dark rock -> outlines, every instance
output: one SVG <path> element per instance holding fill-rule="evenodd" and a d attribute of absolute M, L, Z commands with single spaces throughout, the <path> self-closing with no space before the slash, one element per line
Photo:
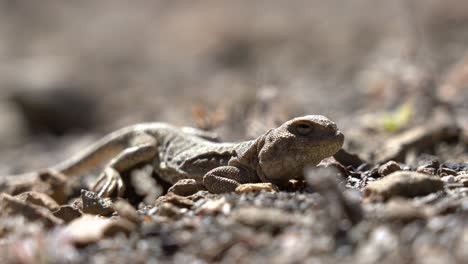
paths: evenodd
<path fill-rule="evenodd" d="M 63 220 L 67 223 L 68 223 L 74 220 L 75 219 L 79 218 L 82 214 L 79 209 L 73 206 L 69 205 L 62 205 L 64 206 L 60 206 L 57 210 L 53 212 L 53 215 Z"/>
<path fill-rule="evenodd" d="M 111 200 L 107 198 L 102 198 L 98 196 L 98 194 L 90 191 L 82 190 L 81 193 L 81 197 L 83 205 L 83 207 L 82 211 L 85 213 L 89 214 L 102 215 L 106 216 L 111 214 L 115 211 L 113 207 L 113 204 Z"/>

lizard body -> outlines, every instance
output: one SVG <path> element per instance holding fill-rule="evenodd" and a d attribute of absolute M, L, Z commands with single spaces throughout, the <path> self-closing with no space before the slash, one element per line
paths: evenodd
<path fill-rule="evenodd" d="M 50 169 L 68 177 L 81 174 L 95 167 L 106 160 L 110 160 L 93 189 L 97 191 L 102 196 L 109 196 L 116 192 L 119 197 L 123 194 L 124 186 L 120 174 L 133 168 L 141 163 L 152 163 L 156 173 L 163 181 L 173 184 L 184 179 L 193 179 L 211 192 L 218 193 L 233 191 L 241 183 L 270 182 L 277 185 L 282 185 L 293 179 L 301 176 L 305 166 L 318 164 L 321 160 L 334 154 L 342 147 L 344 137 L 333 122 L 323 116 L 311 115 L 289 120 L 277 128 L 272 129 L 256 139 L 237 143 L 219 143 L 209 138 L 203 138 L 203 133 L 199 133 L 195 130 L 181 128 L 164 123 L 150 123 L 140 124 L 125 128 L 112 133 L 97 142 L 74 157 Z"/>

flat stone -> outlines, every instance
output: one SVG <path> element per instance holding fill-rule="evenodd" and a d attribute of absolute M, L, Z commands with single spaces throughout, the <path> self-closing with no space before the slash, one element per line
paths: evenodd
<path fill-rule="evenodd" d="M 397 171 L 378 180 L 369 183 L 364 190 L 364 196 L 372 200 L 377 199 L 381 199 L 386 200 L 391 197 L 397 196 L 410 198 L 412 197 L 425 195 L 442 190 L 444 187 L 444 183 L 439 177 L 408 171 Z"/>
<path fill-rule="evenodd" d="M 174 194 L 175 193 L 168 193 L 168 194 L 162 197 L 158 198 L 157 204 L 159 202 L 167 202 L 172 204 L 178 207 L 183 208 L 190 208 L 195 204 L 193 201 L 186 197 Z"/>
<path fill-rule="evenodd" d="M 44 207 L 33 204 L 19 199 L 11 196 L 7 194 L 0 194 L 0 215 L 2 216 L 21 215 L 30 221 L 38 221 L 44 223 L 46 227 L 51 227 L 57 225 L 63 224 L 65 222 L 63 220 L 54 216 L 50 210 Z"/>
<path fill-rule="evenodd" d="M 69 205 L 62 205 L 64 206 L 60 206 L 57 210 L 53 212 L 53 215 L 63 220 L 68 223 L 69 222 L 73 221 L 73 220 L 78 218 L 82 215 L 81 211 L 77 208 L 73 206 Z"/>
<path fill-rule="evenodd" d="M 279 191 L 278 187 L 274 185 L 271 183 L 248 183 L 246 184 L 242 184 L 238 186 L 235 190 L 235 192 L 240 193 L 246 193 L 257 192 L 261 191 L 272 192 L 274 193 Z"/>
<path fill-rule="evenodd" d="M 125 219 L 120 219 L 116 220 L 89 215 L 84 215 L 79 218 L 74 220 L 67 225 L 62 231 L 74 244 L 83 245 L 97 242 L 105 237 L 109 237 L 114 235 L 118 233 L 122 233 L 127 234 L 136 228 L 135 224 Z"/>

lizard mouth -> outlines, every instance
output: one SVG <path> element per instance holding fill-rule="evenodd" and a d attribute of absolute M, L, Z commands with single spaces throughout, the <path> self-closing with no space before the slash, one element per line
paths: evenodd
<path fill-rule="evenodd" d="M 344 142 L 344 136 L 342 132 L 340 131 L 336 131 L 333 135 L 329 135 L 323 136 L 316 138 L 311 142 L 310 146 L 316 154 L 318 158 L 322 159 L 330 156 L 336 153 L 342 146 Z"/>

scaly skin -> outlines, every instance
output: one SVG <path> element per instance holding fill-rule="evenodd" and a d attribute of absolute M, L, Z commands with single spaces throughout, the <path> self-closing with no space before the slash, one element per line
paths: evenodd
<path fill-rule="evenodd" d="M 283 185 L 291 179 L 301 178 L 304 167 L 318 164 L 321 160 L 334 154 L 341 148 L 344 139 L 343 135 L 332 121 L 323 116 L 310 115 L 293 119 L 286 122 L 277 128 L 271 130 L 254 140 L 237 143 L 219 143 L 204 133 L 190 128 L 180 128 L 163 123 L 155 123 L 141 124 L 121 129 L 105 137 L 74 157 L 56 166 L 49 169 L 51 173 L 57 173 L 68 177 L 81 174 L 95 167 L 105 160 L 110 160 L 93 189 L 98 192 L 100 196 L 106 197 L 114 194 L 122 196 L 125 187 L 120 175 L 140 164 L 147 163 L 153 164 L 156 173 L 163 180 L 172 184 L 184 179 L 192 179 L 213 193 L 233 192 L 240 184 L 247 183 L 268 182 L 278 185 Z"/>

